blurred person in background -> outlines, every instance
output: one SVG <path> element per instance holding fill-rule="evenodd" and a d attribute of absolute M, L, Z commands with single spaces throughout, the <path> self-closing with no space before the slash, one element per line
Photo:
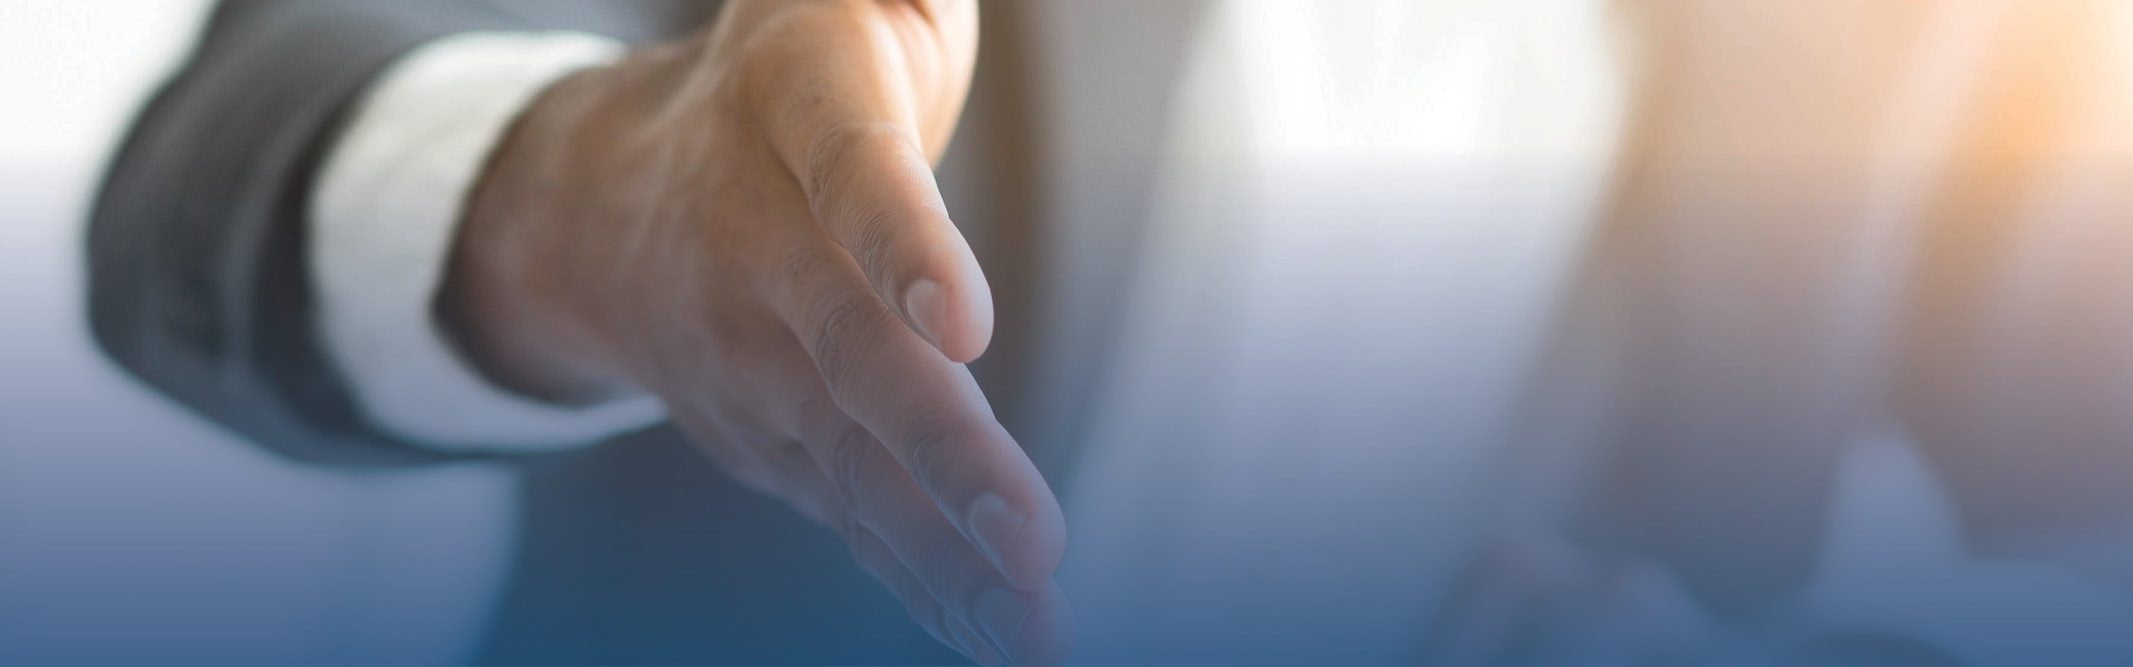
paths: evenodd
<path fill-rule="evenodd" d="M 483 459 L 518 468 L 524 516 L 514 568 L 478 656 L 485 662 L 1053 662 L 1147 662 L 2124 661 L 2133 571 L 2128 396 L 2121 163 L 2133 147 L 2132 6 L 2114 2 L 1001 3 L 955 2 L 231 2 L 218 5 L 193 56 L 140 114 L 102 187 L 89 234 L 91 322 L 103 349 L 145 382 L 261 446 L 309 464 L 385 470 Z M 1822 554 L 1844 451 L 1864 437 L 1905 433 L 1946 488 L 1961 534 L 1952 551 L 1845 581 Z"/>

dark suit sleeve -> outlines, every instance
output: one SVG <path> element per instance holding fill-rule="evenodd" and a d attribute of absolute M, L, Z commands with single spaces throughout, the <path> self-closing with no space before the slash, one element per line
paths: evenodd
<path fill-rule="evenodd" d="M 448 2 L 433 0 L 315 1 L 239 0 L 218 5 L 192 57 L 143 110 L 108 170 L 92 214 L 87 242 L 91 328 L 104 352 L 155 389 L 276 453 L 309 462 L 364 466 L 405 465 L 439 461 L 447 458 L 382 433 L 365 423 L 349 390 L 327 362 L 315 339 L 303 217 L 312 178 L 346 113 L 373 78 L 396 58 L 431 40 L 464 31 L 577 29 L 640 43 L 690 30 L 716 10 L 706 3 L 618 2 Z"/>

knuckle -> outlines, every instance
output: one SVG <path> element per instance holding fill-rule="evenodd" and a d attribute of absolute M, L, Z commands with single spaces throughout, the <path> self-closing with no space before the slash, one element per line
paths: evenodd
<path fill-rule="evenodd" d="M 945 531 L 925 547 L 913 570 L 926 588 L 935 593 L 935 597 L 944 600 L 956 599 L 954 592 L 962 588 L 954 584 L 971 574 L 959 557 L 961 551 L 968 547 L 960 534 L 952 531 Z"/>
<path fill-rule="evenodd" d="M 803 245 L 783 252 L 775 265 L 774 274 L 778 285 L 783 287 L 783 291 L 792 297 L 796 298 L 804 293 L 804 286 L 817 283 L 830 269 L 828 258 L 820 249 Z"/>
<path fill-rule="evenodd" d="M 862 361 L 880 345 L 882 316 L 880 303 L 856 294 L 837 298 L 824 306 L 815 322 L 808 347 L 814 357 L 818 371 L 835 396 L 843 396 L 847 385 L 856 374 Z"/>
<path fill-rule="evenodd" d="M 820 204 L 826 200 L 824 193 L 834 188 L 840 166 L 855 150 L 855 135 L 861 131 L 859 123 L 837 123 L 822 128 L 809 138 L 805 154 L 805 169 L 807 180 L 807 192 L 812 193 L 811 200 L 819 212 Z"/>
<path fill-rule="evenodd" d="M 902 135 L 896 126 L 888 122 L 875 120 L 844 120 L 826 123 L 809 136 L 806 154 L 808 171 L 815 185 L 828 185 L 843 171 L 839 169 L 845 162 L 868 149 L 887 141 L 900 141 Z"/>
<path fill-rule="evenodd" d="M 818 216 L 831 213 L 827 205 L 842 196 L 848 179 L 862 173 L 853 166 L 856 161 L 865 160 L 871 154 L 888 152 L 908 145 L 908 139 L 896 125 L 883 121 L 841 121 L 826 124 L 809 136 L 805 154 L 805 168 L 810 202 Z"/>
<path fill-rule="evenodd" d="M 866 200 L 847 204 L 850 208 L 845 214 L 840 234 L 847 245 L 847 249 L 872 277 L 877 278 L 889 259 L 891 244 L 897 230 L 897 215 L 892 205 L 880 197 L 871 197 Z"/>
<path fill-rule="evenodd" d="M 957 443 L 967 438 L 970 432 L 967 420 L 952 411 L 936 410 L 917 414 L 906 420 L 902 433 L 905 456 L 904 465 L 918 485 L 930 493 L 935 487 L 934 483 L 942 473 L 941 468 L 944 454 L 954 449 Z"/>
<path fill-rule="evenodd" d="M 870 449 L 876 446 L 874 437 L 862 427 L 856 424 L 852 424 L 840 430 L 829 443 L 826 459 L 830 474 L 843 501 L 849 506 L 857 508 L 865 507 L 860 498 L 860 490 L 865 488 L 865 462 Z"/>
<path fill-rule="evenodd" d="M 937 200 L 907 186 L 929 180 L 931 171 L 915 142 L 895 126 L 881 122 L 857 122 L 832 125 L 819 131 L 812 140 L 806 156 L 806 191 L 810 210 L 877 284 L 883 280 L 895 253 L 898 236 L 912 219 L 929 211 L 945 216 Z"/>

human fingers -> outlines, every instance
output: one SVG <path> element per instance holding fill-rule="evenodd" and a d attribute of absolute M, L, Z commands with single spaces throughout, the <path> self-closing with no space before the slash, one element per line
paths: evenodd
<path fill-rule="evenodd" d="M 1030 663 L 1061 652 L 1066 640 L 1058 620 L 1067 614 L 1050 578 L 1063 551 L 1064 529 L 1055 498 L 1018 446 L 1001 429 L 965 369 L 931 350 L 892 315 L 869 289 L 853 260 L 808 219 L 790 184 L 763 183 L 745 209 L 749 218 L 768 221 L 740 252 L 753 288 L 786 334 L 748 347 L 753 351 L 719 368 L 748 376 L 747 391 L 727 391 L 702 402 L 714 408 L 738 408 L 800 443 L 826 476 L 845 512 L 873 531 L 944 608 L 1004 646 L 1003 656 Z"/>
<path fill-rule="evenodd" d="M 834 529 L 846 543 L 855 561 L 905 605 L 907 613 L 936 639 L 981 665 L 996 665 L 1004 661 L 1002 653 L 989 638 L 980 635 L 960 616 L 950 613 L 928 588 L 853 508 L 803 445 L 796 442 L 788 446 L 778 446 L 761 451 L 762 468 L 779 479 L 777 486 L 794 506 L 826 508 L 824 513 L 811 517 Z"/>
<path fill-rule="evenodd" d="M 749 419 L 704 407 L 708 404 L 686 403 L 672 411 L 676 423 L 696 440 L 723 471 L 748 488 L 783 501 L 809 519 L 833 529 L 846 542 L 856 562 L 889 589 L 904 604 L 912 619 L 938 640 L 982 664 L 999 663 L 998 653 L 957 617 L 946 613 L 933 594 L 915 578 L 864 522 L 848 510 L 844 497 L 798 440 L 772 430 L 745 426 Z"/>
<path fill-rule="evenodd" d="M 878 535 L 855 519 L 846 519 L 840 530 L 857 563 L 883 584 L 906 605 L 907 612 L 940 641 L 961 651 L 965 656 L 982 665 L 995 665 L 1005 662 L 1000 650 L 994 647 L 991 639 L 978 635 L 965 621 L 950 613 L 882 540 Z"/>
<path fill-rule="evenodd" d="M 930 169 L 930 158 L 944 144 L 967 86 L 969 53 L 975 38 L 955 39 L 953 22 L 974 23 L 974 11 L 943 11 L 965 3 L 922 3 L 912 12 L 819 10 L 786 20 L 785 40 L 772 42 L 747 86 L 771 148 L 801 187 L 813 219 L 857 261 L 875 292 L 919 336 L 954 361 L 967 362 L 982 354 L 992 334 L 993 311 L 989 288 L 970 248 L 948 215 Z"/>
<path fill-rule="evenodd" d="M 771 300 L 814 362 L 832 410 L 819 410 L 805 419 L 829 419 L 848 415 L 859 427 L 834 450 L 850 460 L 829 461 L 832 470 L 880 472 L 863 466 L 870 454 L 858 443 L 883 449 L 909 479 L 990 562 L 1018 588 L 1033 589 L 1049 579 L 1064 551 L 1065 527 L 1057 502 L 1033 464 L 1000 425 L 966 369 L 935 354 L 888 311 L 866 286 L 852 260 L 822 240 L 810 247 L 803 242 L 773 279 Z"/>
<path fill-rule="evenodd" d="M 802 438 L 839 493 L 853 523 L 871 532 L 929 594 L 955 616 L 981 632 L 1001 655 L 1020 664 L 1051 662 L 1063 657 L 1072 632 L 1067 610 L 1049 577 L 1034 586 L 1014 586 L 947 518 L 869 431 L 837 410 L 825 397 L 811 402 L 802 417 L 806 433 Z"/>

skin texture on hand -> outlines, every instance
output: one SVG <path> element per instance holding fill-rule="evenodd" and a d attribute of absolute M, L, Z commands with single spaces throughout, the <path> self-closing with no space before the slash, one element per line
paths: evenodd
<path fill-rule="evenodd" d="M 839 532 L 861 565 L 885 584 L 931 634 L 980 662 L 1042 663 L 1063 659 L 1071 637 L 1071 615 L 1052 576 L 1064 549 L 1065 527 L 1058 503 L 1033 465 L 998 423 L 963 363 L 983 352 L 991 333 L 991 297 L 973 255 L 947 214 L 930 171 L 954 127 L 969 81 L 978 38 L 975 2 L 773 1 L 731 3 L 709 31 L 566 79 L 544 92 L 507 134 L 470 199 L 439 301 L 439 317 L 486 374 L 519 391 L 567 404 L 639 387 L 663 397 L 675 422 L 727 473 Z"/>

